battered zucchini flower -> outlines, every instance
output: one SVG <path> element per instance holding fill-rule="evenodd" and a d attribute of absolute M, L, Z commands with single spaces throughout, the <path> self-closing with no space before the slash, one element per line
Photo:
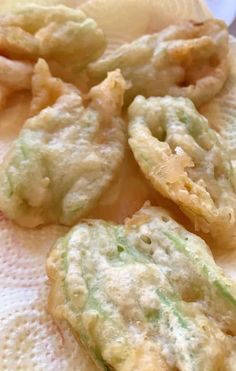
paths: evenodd
<path fill-rule="evenodd" d="M 186 98 L 178 98 L 168 97 L 147 99 L 138 95 L 129 108 L 129 143 L 136 159 L 145 176 L 149 179 L 156 190 L 176 203 L 180 208 L 194 223 L 195 229 L 212 235 L 219 247 L 224 248 L 236 248 L 236 177 L 228 153 L 215 131 L 209 128 L 207 119 L 198 113 L 192 102 Z"/>
<path fill-rule="evenodd" d="M 188 21 L 168 27 L 159 33 L 143 36 L 129 44 L 124 45 L 107 55 L 107 56 L 88 66 L 88 73 L 93 81 L 98 82 L 105 78 L 107 72 L 115 69 L 120 68 L 123 75 L 126 80 L 130 81 L 130 88 L 126 93 L 126 103 L 128 103 L 137 95 L 141 94 L 146 97 L 153 96 L 162 96 L 167 95 L 188 97 L 198 106 L 212 99 L 222 88 L 228 76 L 228 34 L 226 26 L 222 21 L 210 19 L 200 23 Z"/>
<path fill-rule="evenodd" d="M 10 13 L 0 16 L 0 104 L 3 104 L 9 94 L 13 91 L 25 89 L 30 89 L 34 63 L 41 57 L 47 60 L 53 72 L 65 78 L 71 79 L 87 66 L 88 63 L 93 61 L 101 55 L 105 49 L 106 43 L 103 33 L 94 20 L 86 16 L 83 12 L 78 9 L 73 9 L 63 6 L 53 6 L 25 5 L 24 7 Z"/>
<path fill-rule="evenodd" d="M 47 270 L 52 286 L 48 307 L 55 318 L 67 320 L 77 338 L 81 341 L 97 364 L 102 370 L 135 371 L 180 370 L 184 371 L 221 370 L 234 370 L 236 357 L 235 345 L 236 337 L 236 287 L 234 282 L 224 276 L 223 272 L 215 263 L 204 241 L 186 230 L 172 219 L 165 210 L 147 205 L 122 226 L 99 220 L 88 220 L 76 226 L 63 238 L 59 239 L 53 248 L 47 262 Z"/>
<path fill-rule="evenodd" d="M 45 61 L 40 59 L 35 66 L 32 89 L 34 96 L 32 103 L 32 112 L 33 116 L 26 121 L 18 137 L 13 143 L 0 168 L 0 208 L 6 216 L 23 226 L 32 227 L 42 224 L 52 223 L 73 224 L 90 209 L 94 206 L 101 195 L 115 175 L 123 158 L 125 142 L 124 123 L 120 116 L 125 86 L 125 82 L 118 70 L 110 73 L 103 83 L 91 89 L 87 97 L 83 99 L 78 89 L 71 85 L 51 76 Z"/>

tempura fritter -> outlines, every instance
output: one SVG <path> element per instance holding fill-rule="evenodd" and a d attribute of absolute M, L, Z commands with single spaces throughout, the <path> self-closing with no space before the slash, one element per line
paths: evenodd
<path fill-rule="evenodd" d="M 137 371 L 154 371 L 178 369 L 184 371 L 222 370 L 234 371 L 236 356 L 236 285 L 229 279 L 225 277 L 222 270 L 217 267 L 205 242 L 179 225 L 162 209 L 147 205 L 122 226 L 99 220 L 88 220 L 76 226 L 63 238 L 59 239 L 51 252 L 47 261 L 47 270 L 52 286 L 49 302 L 50 311 L 56 319 L 64 319 L 68 321 L 76 337 L 81 341 L 97 364 L 102 370 Z"/>
<path fill-rule="evenodd" d="M 123 158 L 125 138 L 123 121 L 120 116 L 125 83 L 119 71 L 113 71 L 102 84 L 93 88 L 84 102 L 78 89 L 51 76 L 45 61 L 40 59 L 36 65 L 33 80 L 33 88 L 34 98 L 32 104 L 33 112 L 37 114 L 26 121 L 18 137 L 13 143 L 0 169 L 0 209 L 9 218 L 14 220 L 22 226 L 31 227 L 47 223 L 59 223 L 70 225 L 76 222 L 79 217 L 85 215 L 87 211 L 93 207 L 114 176 Z"/>
<path fill-rule="evenodd" d="M 102 31 L 97 25 L 95 21 L 85 15 L 82 11 L 63 6 L 42 6 L 41 5 L 26 5 L 18 10 L 0 16 L 0 104 L 3 105 L 8 95 L 13 91 L 24 89 L 30 89 L 33 70 L 33 64 L 41 57 L 46 59 L 53 71 L 66 77 L 71 78 L 77 75 L 89 62 L 93 61 L 103 53 L 106 45 L 105 38 Z"/>
<path fill-rule="evenodd" d="M 31 81 L 33 72 L 33 66 L 30 62 L 11 60 L 0 55 L 0 109 L 2 109 L 6 103 L 7 98 L 11 95 L 12 92 L 16 92 L 22 90 L 28 89 L 31 85 Z"/>
<path fill-rule="evenodd" d="M 161 98 L 146 98 L 138 95 L 129 108 L 129 143 L 136 159 L 143 172 L 158 192 L 175 202 L 181 209 L 193 222 L 196 230 L 200 230 L 206 233 L 210 232 L 218 246 L 222 248 L 236 248 L 236 177 L 227 150 L 220 141 L 216 133 L 209 128 L 207 119 L 200 115 L 191 101 L 186 98 L 165 97 Z"/>
<path fill-rule="evenodd" d="M 230 47 L 229 57 L 230 67 L 230 73 L 226 83 L 220 93 L 206 105 L 202 106 L 200 112 L 208 118 L 210 126 L 216 130 L 224 140 L 231 157 L 234 169 L 236 169 L 236 62 L 236 39 L 231 36 L 229 45 Z"/>
<path fill-rule="evenodd" d="M 141 94 L 146 97 L 153 96 L 162 96 L 167 95 L 188 97 L 198 106 L 214 97 L 220 91 L 224 84 L 228 75 L 228 34 L 226 26 L 222 21 L 212 19 L 199 23 L 188 21 L 169 27 L 158 33 L 144 36 L 128 44 L 122 46 L 105 57 L 88 66 L 88 71 L 89 75 L 93 81 L 98 82 L 105 78 L 107 72 L 119 67 L 123 75 L 126 80 L 130 81 L 131 85 L 126 94 L 126 102 L 128 103 L 137 95 Z"/>

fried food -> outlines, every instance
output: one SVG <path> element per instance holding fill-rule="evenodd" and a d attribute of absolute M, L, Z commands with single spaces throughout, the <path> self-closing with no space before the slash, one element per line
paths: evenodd
<path fill-rule="evenodd" d="M 115 69 L 120 68 L 123 75 L 126 80 L 130 81 L 131 85 L 126 94 L 126 102 L 128 103 L 137 95 L 141 94 L 146 97 L 167 95 L 188 97 L 198 106 L 212 99 L 222 88 L 228 75 L 228 34 L 226 26 L 222 21 L 214 20 L 209 20 L 199 23 L 188 21 L 169 27 L 158 33 L 144 36 L 128 44 L 122 46 L 105 57 L 88 66 L 88 73 L 93 81 L 99 82 L 105 77 L 107 72 Z"/>
<path fill-rule="evenodd" d="M 30 62 L 26 62 L 11 60 L 0 55 L 0 109 L 2 109 L 5 105 L 8 97 L 14 92 L 22 90 L 29 89 L 31 82 L 33 71 L 33 66 Z"/>
<path fill-rule="evenodd" d="M 111 72 L 105 81 L 91 90 L 85 102 L 83 100 L 80 93 L 74 86 L 67 84 L 56 78 L 52 78 L 45 61 L 41 60 L 36 65 L 33 80 L 33 87 L 34 97 L 32 104 L 33 112 L 37 114 L 26 121 L 18 137 L 13 143 L 1 166 L 0 171 L 1 182 L 0 187 L 0 209 L 9 218 L 14 220 L 22 226 L 31 227 L 46 223 L 59 223 L 70 225 L 74 223 L 89 210 L 93 207 L 114 176 L 123 158 L 125 138 L 123 121 L 120 116 L 125 83 L 119 71 Z"/>
<path fill-rule="evenodd" d="M 172 219 L 163 209 L 146 205 L 122 226 L 99 220 L 88 220 L 76 226 L 63 238 L 59 239 L 53 248 L 47 261 L 47 270 L 52 286 L 49 301 L 50 311 L 56 319 L 67 319 L 75 335 L 83 344 L 98 365 L 105 370 L 112 369 L 122 371 L 153 371 L 178 369 L 183 370 L 233 370 L 235 365 L 236 317 L 236 286 L 216 265 L 204 241 L 186 230 Z"/>
<path fill-rule="evenodd" d="M 142 207 L 146 200 L 149 200 L 155 204 L 157 193 L 147 181 L 140 170 L 138 165 L 134 158 L 131 150 L 127 143 L 124 156 L 124 160 L 116 177 L 110 185 L 108 190 L 103 194 L 95 208 L 88 214 L 88 218 L 97 219 L 101 219 L 118 223 L 123 223 L 126 218 L 131 216 Z"/>
<path fill-rule="evenodd" d="M 88 17 L 81 11 L 77 9 L 73 9 L 63 6 L 52 6 L 26 5 L 20 9 L 5 15 L 0 16 L 0 108 L 4 105 L 7 98 L 12 92 L 24 89 L 30 89 L 33 70 L 33 64 L 41 57 L 47 60 L 50 65 L 52 71 L 57 75 L 61 75 L 69 80 L 74 78 L 89 62 L 93 61 L 103 53 L 106 45 L 105 39 L 102 31 L 97 25 L 95 21 Z"/>
<path fill-rule="evenodd" d="M 226 83 L 224 87 L 220 93 L 212 100 L 207 104 L 201 107 L 201 113 L 208 118 L 210 126 L 213 128 L 223 137 L 231 156 L 234 169 L 236 169 L 236 127 L 235 129 L 236 121 L 235 122 L 236 114 L 236 62 L 235 64 L 236 56 L 236 39 L 231 36 L 229 45 L 230 47 L 229 57 L 230 67 L 230 73 Z"/>
<path fill-rule="evenodd" d="M 47 226 L 30 230 L 22 228 L 0 217 L 0 289 L 1 293 L 0 302 L 0 366 L 0 370 L 23 371 L 43 370 L 52 371 L 53 369 L 63 371 L 97 371 L 93 363 L 85 353 L 82 346 L 76 342 L 73 335 L 64 324 L 55 324 L 54 320 L 47 311 L 48 283 L 44 267 L 49 248 L 55 243 L 58 238 L 66 233 L 67 228 L 60 226 Z"/>
<path fill-rule="evenodd" d="M 108 0 L 94 0 L 90 1 L 84 0 L 75 0 L 79 1 L 80 9 L 96 21 L 103 30 L 107 40 L 107 45 L 106 53 L 114 50 L 126 43 L 129 43 L 138 38 L 144 35 L 162 30 L 166 27 L 182 21 L 191 20 L 197 22 L 201 22 L 207 19 L 212 18 L 212 14 L 206 4 L 205 0 L 128 0 Z"/>
<path fill-rule="evenodd" d="M 217 136 L 216 132 L 209 128 L 207 119 L 200 115 L 191 101 L 186 98 L 178 97 L 150 98 L 146 99 L 138 95 L 129 108 L 129 143 L 136 159 L 143 172 L 158 192 L 175 202 L 194 224 L 195 230 L 199 230 L 212 235 L 219 247 L 224 248 L 236 248 L 236 180 L 234 171 L 226 149 Z"/>
<path fill-rule="evenodd" d="M 73 9 L 60 5 L 51 7 L 29 4 L 11 13 L 1 16 L 0 21 L 0 31 L 2 35 L 0 44 L 3 51 L 8 57 L 27 58 L 35 60 L 41 57 L 49 61 L 56 61 L 64 66 L 68 63 L 71 68 L 83 69 L 87 64 L 100 56 L 104 51 L 106 44 L 103 33 L 94 20 L 88 17 L 80 9 Z"/>

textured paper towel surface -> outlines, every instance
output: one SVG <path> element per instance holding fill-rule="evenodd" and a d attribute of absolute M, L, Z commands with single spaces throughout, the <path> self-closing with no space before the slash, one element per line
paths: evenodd
<path fill-rule="evenodd" d="M 47 312 L 47 295 L 49 289 L 45 272 L 45 261 L 47 253 L 54 241 L 67 230 L 62 227 L 46 227 L 30 231 L 19 227 L 9 221 L 4 220 L 0 214 L 0 352 L 0 370 L 9 371 L 20 370 L 29 370 L 92 371 L 96 369 L 82 349 L 77 343 L 66 324 L 61 324 L 60 329 Z M 107 0 L 109 6 L 104 19 L 101 15 L 105 0 L 99 0 L 89 1 L 86 9 L 86 1 L 75 1 L 71 0 L 59 1 L 54 0 L 48 1 L 38 0 L 33 2 L 50 3 L 65 3 L 71 6 L 83 2 L 86 11 L 98 19 L 110 39 L 108 44 L 113 45 L 119 44 L 153 28 L 159 28 L 172 22 L 174 17 L 194 18 L 195 13 L 197 21 L 204 18 L 204 14 L 208 14 L 201 3 L 194 0 L 170 0 L 130 1 L 128 6 L 124 12 L 121 8 L 127 6 L 128 1 Z M 23 122 L 27 119 L 30 97 L 22 94 L 11 98 L 7 108 L 0 115 L 0 162 L 19 131 Z M 229 271 L 234 273 L 228 258 L 223 256 L 220 261 Z M 0 12 L 5 7 L 9 8 L 17 2 L 4 0 L 0 5 Z M 141 15 L 140 22 L 137 21 L 136 15 Z M 141 197 L 145 194 L 145 189 L 142 188 Z M 32 2 L 27 0 L 23 2 Z"/>
<path fill-rule="evenodd" d="M 30 231 L 18 227 L 3 219 L 0 222 L 0 294 L 0 370 L 7 370 L 88 370 L 94 370 L 93 366 L 66 326 L 60 329 L 47 312 L 47 299 L 48 291 L 47 278 L 45 272 L 45 259 L 49 248 L 56 239 L 66 231 L 63 227 L 52 226 Z"/>
<path fill-rule="evenodd" d="M 209 18 L 211 14 L 204 1 L 204 0 L 121 0 L 89 0 L 81 2 L 81 8 L 86 14 L 95 19 L 99 26 L 103 29 L 108 41 L 107 52 L 116 48 L 125 43 L 130 42 L 136 38 L 148 33 L 157 32 L 167 26 L 181 20 L 188 19 L 199 21 Z"/>

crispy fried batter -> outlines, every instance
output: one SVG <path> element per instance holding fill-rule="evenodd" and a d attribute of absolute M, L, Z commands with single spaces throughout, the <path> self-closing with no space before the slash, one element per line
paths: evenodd
<path fill-rule="evenodd" d="M 59 223 L 71 225 L 93 207 L 114 176 L 123 158 L 125 137 L 123 123 L 120 114 L 125 86 L 125 82 L 118 70 L 109 74 L 107 79 L 100 85 L 93 88 L 90 92 L 85 106 L 79 91 L 73 86 L 51 77 L 45 61 L 39 60 L 35 67 L 33 82 L 33 92 L 35 96 L 32 102 L 32 113 L 37 114 L 26 121 L 17 139 L 13 144 L 1 166 L 0 171 L 1 182 L 0 187 L 0 208 L 4 214 L 24 226 L 31 227 L 47 223 Z"/>
<path fill-rule="evenodd" d="M 67 320 L 77 337 L 81 341 L 97 364 L 104 370 L 110 369 L 118 371 L 160 371 L 177 369 L 182 370 L 233 370 L 233 362 L 235 358 L 236 312 L 236 286 L 231 280 L 226 278 L 214 261 L 205 242 L 176 223 L 163 209 L 151 207 L 147 204 L 129 221 L 128 226 L 114 224 L 100 220 L 87 220 L 73 228 L 65 237 L 58 240 L 51 252 L 47 261 L 47 271 L 52 285 L 48 308 L 56 319 Z"/>
<path fill-rule="evenodd" d="M 129 108 L 129 143 L 136 159 L 145 175 L 162 195 L 174 201 L 193 222 L 196 230 L 201 230 L 206 233 L 211 233 L 219 247 L 226 248 L 236 248 L 236 178 L 227 151 L 219 140 L 216 133 L 209 128 L 207 120 L 197 112 L 192 102 L 186 98 L 176 98 L 170 97 L 146 99 L 139 95 Z"/>
<path fill-rule="evenodd" d="M 11 60 L 0 55 L 0 109 L 4 107 L 7 99 L 11 94 L 13 92 L 22 90 L 30 88 L 33 71 L 33 65 L 29 62 Z"/>
<path fill-rule="evenodd" d="M 7 56 L 12 57 L 13 52 L 15 57 L 28 58 L 36 61 L 40 56 L 48 61 L 55 61 L 63 65 L 69 64 L 71 68 L 83 69 L 89 62 L 96 59 L 103 53 L 106 44 L 102 30 L 97 25 L 95 21 L 88 17 L 80 9 L 73 9 L 63 6 L 51 6 L 51 7 L 35 5 L 26 5 L 17 11 L 4 15 L 0 17 L 0 30 L 2 30 L 2 36 L 0 40 L 0 48 Z M 5 35 L 8 35 L 8 39 Z"/>
<path fill-rule="evenodd" d="M 229 57 L 230 65 L 230 73 L 227 82 L 221 92 L 212 100 L 207 104 L 201 107 L 201 113 L 208 118 L 210 126 L 218 132 L 223 137 L 231 156 L 234 169 L 236 169 L 236 61 L 236 39 L 231 36 L 229 45 L 230 49 Z"/>
<path fill-rule="evenodd" d="M 124 77 L 131 82 L 131 86 L 126 95 L 126 103 L 130 102 L 136 95 L 141 94 L 146 97 L 153 96 L 162 96 L 167 94 L 177 96 L 184 96 L 190 98 L 198 106 L 214 97 L 221 89 L 228 75 L 228 34 L 226 26 L 222 21 L 216 20 L 208 20 L 202 23 L 184 22 L 167 28 L 157 34 L 147 35 L 121 47 L 102 59 L 88 66 L 88 72 L 93 81 L 101 81 L 105 76 L 107 71 L 111 71 L 116 68 L 120 68 Z"/>
<path fill-rule="evenodd" d="M 74 78 L 88 63 L 94 60 L 102 54 L 105 48 L 105 40 L 102 30 L 96 25 L 95 21 L 88 17 L 81 10 L 68 8 L 64 6 L 51 6 L 27 5 L 19 10 L 5 15 L 0 16 L 0 108 L 5 102 L 7 97 L 14 91 L 31 88 L 31 80 L 33 72 L 33 64 L 41 57 L 47 60 L 53 73 L 57 75 L 63 74 L 63 78 L 70 80 Z"/>

